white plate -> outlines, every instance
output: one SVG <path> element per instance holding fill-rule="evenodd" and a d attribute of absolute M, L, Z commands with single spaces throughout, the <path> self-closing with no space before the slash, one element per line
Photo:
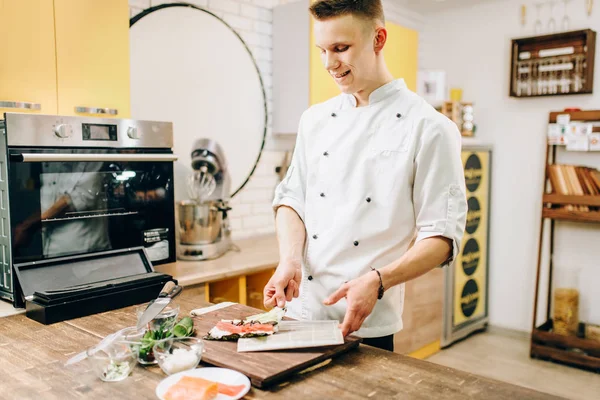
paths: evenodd
<path fill-rule="evenodd" d="M 158 385 L 156 389 L 156 394 L 160 400 L 164 400 L 164 395 L 171 386 L 178 382 L 182 376 L 199 377 L 208 380 L 234 386 L 240 385 L 244 385 L 245 387 L 236 398 L 219 393 L 215 400 L 229 400 L 240 399 L 249 391 L 251 386 L 250 381 L 245 375 L 233 370 L 224 368 L 207 367 L 205 368 L 199 368 L 180 372 L 163 379 Z"/>

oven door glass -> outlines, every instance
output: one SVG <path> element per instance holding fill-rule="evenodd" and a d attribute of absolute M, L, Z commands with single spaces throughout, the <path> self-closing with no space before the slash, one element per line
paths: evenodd
<path fill-rule="evenodd" d="M 74 150 L 70 152 L 45 150 L 41 152 L 30 149 L 11 150 L 9 168 L 10 226 L 12 234 L 13 263 L 18 263 L 74 255 L 144 246 L 151 261 L 155 263 L 175 261 L 174 235 L 173 162 L 157 160 L 164 154 L 134 152 L 129 154 L 112 150 Z M 34 155 L 28 159 L 21 154 Z M 94 154 L 100 155 L 96 162 Z"/>

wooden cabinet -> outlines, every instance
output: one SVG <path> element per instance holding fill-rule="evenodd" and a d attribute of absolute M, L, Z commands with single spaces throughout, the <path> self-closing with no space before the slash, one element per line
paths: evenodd
<path fill-rule="evenodd" d="M 442 332 L 443 320 L 444 288 L 444 269 L 436 268 L 431 271 L 413 280 L 406 282 L 403 312 L 403 329 L 394 335 L 394 349 L 396 353 L 408 355 L 414 358 L 424 359 L 434 354 L 440 350 L 440 337 Z"/>
<path fill-rule="evenodd" d="M 250 274 L 242 274 L 231 278 L 205 283 L 205 297 L 206 301 L 211 303 L 234 302 L 260 309 L 266 310 L 263 304 L 263 290 L 269 280 L 275 271 L 274 267 L 263 271 Z"/>
<path fill-rule="evenodd" d="M 10 0 L 0 0 L 0 48 L 2 55 L 0 66 L 0 103 L 6 106 L 13 105 L 18 107 L 0 108 L 0 112 L 35 112 L 45 114 L 106 116 L 108 110 L 117 110 L 113 117 L 128 118 L 130 114 L 129 75 L 129 12 L 126 0 Z M 78 113 L 75 107 L 96 108 L 94 113 Z"/>
<path fill-rule="evenodd" d="M 310 0 L 304 0 L 276 6 L 273 11 L 273 134 L 296 134 L 300 117 L 309 106 L 325 101 L 339 94 L 340 90 L 323 66 L 318 49 L 315 45 L 311 19 L 308 9 Z M 409 89 L 416 90 L 418 51 L 418 32 L 387 21 L 388 40 L 384 49 L 384 56 L 389 69 L 395 78 L 404 78 Z M 294 58 L 289 55 L 292 48 L 294 52 Z"/>
<path fill-rule="evenodd" d="M 129 12 L 127 0 L 104 0 L 100 2 L 91 0 L 55 0 L 56 44 L 56 69 L 58 81 L 58 113 L 62 115 L 74 115 L 101 114 L 97 112 L 76 111 L 77 107 L 105 110 L 105 109 L 116 110 L 110 117 L 128 118 L 130 114 L 129 55 Z"/>
<path fill-rule="evenodd" d="M 3 119 L 3 112 L 31 112 L 49 114 L 57 114 L 56 79 L 56 67 L 53 5 L 52 1 L 44 0 L 0 0 L 0 49 L 2 53 L 0 65 L 0 103 L 8 107 L 3 108 L 0 104 L 0 119 Z"/>

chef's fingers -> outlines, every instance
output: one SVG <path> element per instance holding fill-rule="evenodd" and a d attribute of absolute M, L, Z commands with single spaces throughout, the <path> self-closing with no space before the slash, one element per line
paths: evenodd
<path fill-rule="evenodd" d="M 351 329 L 348 333 L 349 334 L 359 330 L 363 323 L 366 318 L 366 316 L 362 316 L 359 314 L 355 320 L 353 325 Z"/>
<path fill-rule="evenodd" d="M 272 298 L 275 292 L 274 288 L 272 283 L 270 279 L 269 281 L 265 286 L 263 290 L 263 304 L 267 307 L 272 306 Z"/>
<path fill-rule="evenodd" d="M 341 325 L 340 324 L 340 328 L 344 337 L 348 335 L 351 331 L 351 326 L 352 328 L 354 320 L 356 317 L 354 309 L 348 308 L 346 311 L 344 319 Z"/>
<path fill-rule="evenodd" d="M 280 282 L 276 282 L 274 286 L 275 288 L 275 295 L 274 293 L 273 299 L 278 307 L 282 308 L 285 304 L 286 300 L 285 286 Z"/>
<path fill-rule="evenodd" d="M 294 280 L 290 280 L 287 286 L 285 291 L 286 299 L 288 302 L 292 301 L 293 297 L 296 287 L 296 283 Z"/>
<path fill-rule="evenodd" d="M 264 289 L 263 293 L 264 297 L 263 304 L 267 307 L 273 307 L 277 306 L 277 300 L 276 296 L 277 292 L 276 288 L 276 284 L 272 278 L 267 284 Z"/>
<path fill-rule="evenodd" d="M 345 297 L 349 287 L 347 283 L 346 283 L 342 285 L 342 286 L 326 299 L 322 302 L 326 305 L 332 305 L 336 303 L 341 299 Z"/>
<path fill-rule="evenodd" d="M 296 282 L 294 293 L 294 298 L 298 298 L 299 296 L 299 286 Z"/>
<path fill-rule="evenodd" d="M 271 293 L 265 292 L 264 296 L 264 300 L 263 302 L 266 308 L 267 307 L 274 307 L 275 303 L 275 299 L 273 297 L 273 293 Z"/>

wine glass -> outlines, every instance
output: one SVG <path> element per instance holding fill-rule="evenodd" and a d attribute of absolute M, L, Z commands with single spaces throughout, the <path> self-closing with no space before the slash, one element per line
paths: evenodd
<path fill-rule="evenodd" d="M 556 29 L 556 22 L 554 18 L 554 9 L 555 3 L 554 1 L 550 1 L 549 3 L 550 7 L 550 18 L 548 22 L 548 32 L 550 33 L 554 33 Z"/>
<path fill-rule="evenodd" d="M 537 11 L 537 18 L 535 22 L 534 29 L 535 34 L 539 34 L 541 33 L 543 28 L 542 23 L 540 16 L 541 8 L 544 5 L 541 3 L 537 3 L 535 4 Z"/>
<path fill-rule="evenodd" d="M 568 3 L 572 0 L 563 0 L 564 6 L 564 15 L 562 21 L 562 30 L 564 31 L 568 31 L 570 23 L 570 20 L 567 14 Z"/>

